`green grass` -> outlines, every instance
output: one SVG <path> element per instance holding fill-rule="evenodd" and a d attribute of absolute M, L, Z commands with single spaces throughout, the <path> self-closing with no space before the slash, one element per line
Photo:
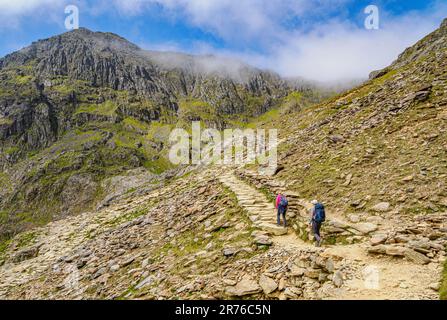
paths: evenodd
<path fill-rule="evenodd" d="M 1 184 L 2 188 L 6 188 L 9 189 L 11 187 L 12 183 L 11 179 L 6 173 L 0 172 L 0 186 Z M 1 218 L 1 210 L 0 212 L 0 220 Z"/>
<path fill-rule="evenodd" d="M 114 115 L 117 108 L 117 106 L 114 102 L 110 101 L 107 101 L 101 104 L 86 104 L 82 105 L 76 110 L 75 115 L 85 113 L 97 115 L 109 116 L 113 116 Z"/>
<path fill-rule="evenodd" d="M 33 244 L 37 236 L 37 233 L 35 232 L 26 232 L 28 233 L 24 233 L 18 236 L 17 241 L 16 247 L 19 248 L 23 248 Z"/>
<path fill-rule="evenodd" d="M 123 223 L 132 221 L 142 216 L 147 214 L 149 210 L 148 208 L 143 208 L 145 209 L 138 209 L 126 214 L 119 216 L 112 220 L 107 223 L 107 225 L 112 226 L 117 226 Z"/>
<path fill-rule="evenodd" d="M 197 99 L 191 98 L 187 98 L 179 101 L 179 113 L 181 118 L 185 120 L 208 120 L 216 118 L 216 109 L 212 107 L 209 103 Z"/>
<path fill-rule="evenodd" d="M 3 118 L 0 118 L 0 125 L 11 125 L 13 122 L 14 121 L 10 119 L 5 117 L 1 117 Z M 1 97 L 1 92 L 0 95 Z"/>
<path fill-rule="evenodd" d="M 19 151 L 20 150 L 19 147 L 9 147 L 11 148 L 7 148 L 4 152 L 6 153 L 4 154 L 11 155 Z"/>
<path fill-rule="evenodd" d="M 144 167 L 150 170 L 154 173 L 156 174 L 160 174 L 167 170 L 171 169 L 174 167 L 168 159 L 163 157 L 159 157 L 158 159 L 154 160 L 147 160 L 143 163 Z"/>
<path fill-rule="evenodd" d="M 149 124 L 145 123 L 134 118 L 128 117 L 123 120 L 123 124 L 133 130 L 135 130 L 141 132 L 146 132 L 149 130 L 150 126 Z"/>
<path fill-rule="evenodd" d="M 11 242 L 11 240 L 0 240 L 0 264 L 4 257 L 8 249 Z"/>
<path fill-rule="evenodd" d="M 258 117 L 253 121 L 247 124 L 246 127 L 247 128 L 254 129 L 258 128 L 260 124 L 278 119 L 280 116 L 280 110 L 278 109 L 272 109 L 270 110 Z"/>
<path fill-rule="evenodd" d="M 60 94 L 64 95 L 68 95 L 74 92 L 76 88 L 70 85 L 61 84 L 59 85 L 53 86 L 52 89 L 53 90 Z"/>
<path fill-rule="evenodd" d="M 149 140 L 155 141 L 158 142 L 164 142 L 168 141 L 171 131 L 174 127 L 174 125 L 167 125 L 157 122 L 152 122 L 145 138 Z"/>
<path fill-rule="evenodd" d="M 28 75 L 17 75 L 13 81 L 15 84 L 22 85 L 29 83 L 32 79 L 32 76 Z"/>

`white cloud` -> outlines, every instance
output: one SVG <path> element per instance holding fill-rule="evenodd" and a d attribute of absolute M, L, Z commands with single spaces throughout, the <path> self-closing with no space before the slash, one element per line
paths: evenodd
<path fill-rule="evenodd" d="M 279 36 L 284 30 L 283 24 L 289 19 L 298 17 L 303 18 L 310 15 L 328 13 L 343 4 L 354 0 L 334 0 L 330 1 L 320 0 L 132 0 L 126 1 L 114 0 L 114 6 L 124 15 L 136 15 L 140 14 L 156 5 L 160 6 L 164 9 L 167 18 L 174 18 L 185 20 L 192 25 L 214 34 L 228 41 L 249 41 L 255 39 L 259 42 L 270 40 Z"/>
<path fill-rule="evenodd" d="M 61 1 L 55 0 L 12 0 L 14 1 L 8 0 L 0 0 L 0 12 L 4 15 L 18 15 L 25 14 L 44 6 L 54 5 Z"/>
<path fill-rule="evenodd" d="M 55 21 L 55 15 L 59 13 L 63 14 L 63 8 L 69 0 L 0 0 L 0 31 L 17 28 L 20 27 L 21 19 L 27 18 L 36 19 L 45 19 L 45 21 Z"/>
<path fill-rule="evenodd" d="M 379 30 L 369 30 L 357 28 L 346 22 L 330 22 L 315 28 L 312 32 L 308 33 L 293 32 L 289 42 L 284 43 L 272 52 L 272 58 L 275 62 L 276 70 L 286 76 L 295 76 L 299 75 L 309 79 L 332 82 L 339 80 L 359 79 L 366 78 L 371 71 L 383 68 L 390 64 L 406 48 L 412 45 L 439 26 L 439 19 L 435 17 L 427 17 L 423 19 L 415 16 L 415 20 L 409 17 L 404 17 L 392 21 Z"/>
<path fill-rule="evenodd" d="M 163 8 L 167 17 L 184 21 L 189 24 L 219 37 L 231 46 L 239 48 L 232 51 L 212 48 L 202 44 L 196 45 L 193 51 L 197 53 L 216 53 L 239 58 L 258 66 L 272 69 L 286 76 L 298 76 L 321 81 L 333 81 L 366 78 L 371 71 L 387 66 L 407 47 L 438 27 L 441 20 L 447 13 L 447 6 L 440 2 L 429 12 L 408 12 L 398 17 L 391 16 L 380 10 L 381 30 L 367 30 L 363 28 L 363 21 L 349 21 L 342 13 L 341 7 L 353 1 L 349 0 L 326 1 L 322 0 L 147 0 L 132 0 L 124 2 L 115 0 L 116 7 L 122 14 L 135 15 L 141 14 L 157 5 Z M 296 19 L 308 29 L 290 27 L 290 18 Z M 260 47 L 263 54 L 246 51 L 251 47 Z M 358 20 L 367 17 L 359 12 Z M 335 14 L 336 18 L 329 18 Z"/>
<path fill-rule="evenodd" d="M 274 70 L 285 76 L 300 76 L 315 80 L 328 81 L 357 78 L 366 78 L 370 71 L 384 67 L 392 62 L 400 52 L 436 28 L 447 13 L 447 4 L 441 0 L 428 12 L 408 12 L 396 17 L 380 10 L 381 30 L 370 30 L 363 29 L 363 21 L 352 21 L 341 8 L 356 0 L 149 0 L 99 0 L 95 1 L 79 0 L 85 9 L 89 7 L 89 14 L 100 16 L 111 12 L 107 10 L 117 10 L 121 15 L 132 16 L 160 13 L 160 7 L 164 18 L 196 27 L 223 40 L 229 49 L 217 49 L 204 42 L 193 43 L 187 50 L 191 53 L 208 53 L 221 54 L 228 57 L 237 57 L 251 64 Z M 33 12 L 40 10 L 47 15 L 61 8 L 68 0 L 0 0 L 0 26 L 15 22 L 24 15 L 37 16 Z M 166 44 L 152 44 L 151 48 L 177 50 L 182 47 L 170 39 L 166 39 Z M 363 20 L 366 16 L 359 12 L 357 19 Z"/>

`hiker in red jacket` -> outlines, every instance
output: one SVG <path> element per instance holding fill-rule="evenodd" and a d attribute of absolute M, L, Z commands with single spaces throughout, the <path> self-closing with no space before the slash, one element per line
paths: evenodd
<path fill-rule="evenodd" d="M 276 198 L 275 207 L 277 210 L 277 225 L 280 225 L 280 218 L 281 214 L 283 216 L 284 226 L 285 227 L 287 227 L 286 214 L 288 205 L 288 201 L 286 197 L 280 193 Z"/>

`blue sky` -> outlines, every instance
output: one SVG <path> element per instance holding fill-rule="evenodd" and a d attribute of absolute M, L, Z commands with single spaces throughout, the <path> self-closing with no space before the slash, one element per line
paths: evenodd
<path fill-rule="evenodd" d="M 125 1 L 111 0 L 0 0 L 0 57 L 12 52 L 37 40 L 65 32 L 64 21 L 66 17 L 64 10 L 66 5 L 74 3 L 80 10 L 80 26 L 97 31 L 107 31 L 116 33 L 146 49 L 182 51 L 195 54 L 216 54 L 240 59 L 255 66 L 271 69 L 285 76 L 298 76 L 321 81 L 336 81 L 367 77 L 370 71 L 386 66 L 394 60 L 401 51 L 438 27 L 443 18 L 447 17 L 447 2 L 439 0 L 391 0 L 387 1 L 341 0 L 129 0 Z M 372 4 L 379 8 L 379 30 L 367 30 L 364 26 L 366 15 L 363 9 Z"/>

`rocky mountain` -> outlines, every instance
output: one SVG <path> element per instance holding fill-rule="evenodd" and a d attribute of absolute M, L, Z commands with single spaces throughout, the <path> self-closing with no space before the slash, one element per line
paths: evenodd
<path fill-rule="evenodd" d="M 159 180 L 155 176 L 173 168 L 166 158 L 168 135 L 173 126 L 190 126 L 191 121 L 202 121 L 206 126 L 222 129 L 228 126 L 243 126 L 245 122 L 276 107 L 291 94 L 297 92 L 309 101 L 317 99 L 313 87 L 302 82 L 299 86 L 290 84 L 274 73 L 256 69 L 237 61 L 211 56 L 194 56 L 176 53 L 145 51 L 115 34 L 80 29 L 40 41 L 0 59 L 0 180 L 5 187 L 0 190 L 0 235 L 6 236 L 33 225 L 46 223 L 54 218 L 80 212 L 106 202 L 118 194 L 147 182 Z"/>
<path fill-rule="evenodd" d="M 157 120 L 157 124 L 120 118 L 121 108 L 112 109 L 105 97 L 102 107 L 80 109 L 77 114 L 89 113 L 95 116 L 70 124 L 70 130 L 49 147 L 18 162 L 5 170 L 1 179 L 11 184 L 10 191 L 1 191 L 17 203 L 41 195 L 42 205 L 56 185 L 60 188 L 64 204 L 71 208 L 70 200 L 90 196 L 96 189 L 87 189 L 89 176 L 102 177 L 101 184 L 109 196 L 107 201 L 75 215 L 33 228 L 2 242 L 0 248 L 0 298 L 41 299 L 229 299 L 233 298 L 276 299 L 447 299 L 446 247 L 447 243 L 447 144 L 447 19 L 440 28 L 404 52 L 390 67 L 372 74 L 371 79 L 362 85 L 319 103 L 302 103 L 301 99 L 312 101 L 312 94 L 301 92 L 269 93 L 280 106 L 251 121 L 250 125 L 279 128 L 279 165 L 274 173 L 268 172 L 262 166 L 181 168 L 162 177 L 141 167 L 142 156 L 132 146 L 137 140 L 144 146 L 147 140 L 139 140 L 135 130 L 142 128 L 161 144 L 167 138 L 163 134 L 164 122 Z M 127 100 L 137 82 L 131 81 L 123 96 L 124 75 L 113 88 L 106 75 L 75 81 L 76 88 L 88 88 L 90 96 L 112 97 L 112 101 Z M 308 224 L 310 200 L 315 198 L 325 203 L 327 218 L 322 230 L 323 248 L 314 247 Z M 6 57 L 2 64 L 2 78 L 13 77 L 19 89 L 27 70 L 19 67 L 4 67 L 10 63 L 24 64 L 27 54 L 23 52 L 14 59 Z M 272 202 L 279 191 L 289 198 L 288 228 L 277 226 Z M 20 221 L 35 219 L 33 206 L 27 214 L 1 215 L 2 219 L 14 217 Z M 183 55 L 181 64 L 192 70 L 200 69 L 198 61 Z M 237 79 L 228 77 L 238 92 L 255 92 Z M 43 75 L 53 72 L 37 64 L 31 68 Z M 45 181 L 46 189 L 32 189 L 32 181 Z M 163 58 L 153 53 L 144 53 L 163 66 Z M 231 124 L 232 114 L 214 108 Z M 4 127 L 15 122 L 3 113 Z M 14 186 L 17 181 L 29 181 L 21 189 Z M 147 169 L 161 164 L 153 158 Z M 135 50 L 124 46 L 119 55 Z M 30 127 L 26 132 L 37 132 L 40 127 Z M 27 179 L 21 178 L 21 172 L 28 172 Z M 51 93 L 58 84 L 51 82 Z M 13 225 L 2 221 L 2 228 Z M 45 119 L 45 107 L 39 116 Z M 177 107 L 182 110 L 181 98 Z M 127 180 L 129 189 L 122 185 Z M 191 109 L 196 112 L 200 104 Z"/>

